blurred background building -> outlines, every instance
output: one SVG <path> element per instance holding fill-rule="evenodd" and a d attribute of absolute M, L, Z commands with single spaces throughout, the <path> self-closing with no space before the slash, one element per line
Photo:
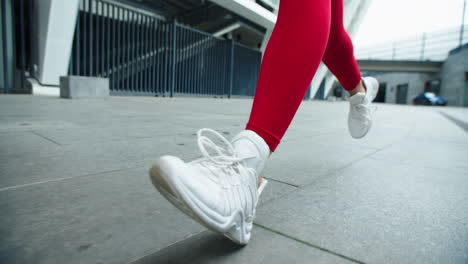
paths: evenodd
<path fill-rule="evenodd" d="M 279 0 L 52 0 L 1 0 L 0 92 L 7 93 L 59 94 L 59 76 L 80 76 L 109 79 L 111 95 L 133 95 L 166 96 L 189 95 L 223 97 L 250 97 L 254 95 L 263 52 L 275 23 Z M 362 69 L 366 75 L 378 75 L 382 88 L 377 101 L 389 103 L 411 103 L 411 98 L 424 91 L 432 91 L 446 97 L 450 105 L 468 105 L 466 50 L 463 45 L 468 40 L 465 30 L 457 28 L 441 32 L 423 34 L 414 38 L 355 50 Z M 321 64 L 304 99 L 319 99 L 344 98 L 345 94 L 340 88 L 335 77 Z M 352 37 L 356 34 L 372 0 L 345 0 L 345 10 L 344 25 Z"/>
<path fill-rule="evenodd" d="M 1 0 L 2 30 L 1 85 L 3 92 L 24 92 L 58 94 L 59 76 L 71 75 L 109 78 L 111 94 L 129 94 L 171 96 L 181 94 L 213 96 L 254 96 L 262 54 L 276 21 L 279 0 L 210 0 L 121 0 L 117 1 L 99 0 Z M 371 0 L 346 0 L 345 25 L 352 35 L 357 30 Z M 322 65 L 311 85 L 307 98 L 313 98 L 319 92 L 318 98 L 324 98 L 333 83 L 333 78 Z"/>

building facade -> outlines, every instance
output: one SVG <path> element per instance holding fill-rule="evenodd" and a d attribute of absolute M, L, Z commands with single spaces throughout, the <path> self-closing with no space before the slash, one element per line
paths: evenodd
<path fill-rule="evenodd" d="M 432 73 L 402 72 L 396 73 L 392 72 L 388 73 L 372 73 L 379 81 L 380 85 L 379 94 L 376 100 L 380 102 L 399 104 L 413 104 L 413 98 L 424 92 L 432 92 L 443 97 L 447 100 L 447 104 L 451 106 L 468 106 L 468 43 L 449 52 L 448 56 L 443 63 L 439 71 Z"/>
<path fill-rule="evenodd" d="M 261 57 L 275 23 L 279 0 L 121 0 L 2 0 L 2 21 L 6 21 L 2 30 L 2 75 L 8 75 L 0 88 L 2 92 L 28 91 L 34 93 L 58 94 L 59 76 L 74 75 L 91 77 L 110 78 L 111 92 L 121 94 L 137 94 L 160 95 L 193 94 L 211 96 L 221 96 L 237 94 L 241 96 L 253 96 L 261 62 Z M 351 35 L 355 33 L 369 5 L 371 0 L 345 0 L 345 26 Z M 311 85 L 307 98 L 313 98 L 321 87 L 327 91 L 331 88 L 333 77 L 322 64 Z M 195 83 L 197 88 L 190 87 L 190 83 Z"/>

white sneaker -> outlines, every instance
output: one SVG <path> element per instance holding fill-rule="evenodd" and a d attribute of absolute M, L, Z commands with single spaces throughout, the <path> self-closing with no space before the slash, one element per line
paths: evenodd
<path fill-rule="evenodd" d="M 163 156 L 157 160 L 155 164 L 150 170 L 150 179 L 159 192 L 178 208 L 201 224 L 212 230 L 223 234 L 236 243 L 243 245 L 249 243 L 258 200 L 267 183 L 264 178 L 258 188 L 258 176 L 270 152 L 268 147 L 261 137 L 252 131 L 244 131 L 235 137 L 232 144 L 216 131 L 209 129 L 200 129 L 197 134 L 198 138 L 198 145 L 203 158 L 187 163 L 176 157 L 170 156 Z M 218 146 L 210 139 L 202 134 L 209 132 L 226 144 L 226 149 Z M 210 150 L 216 154 L 210 154 L 207 150 Z"/>
<path fill-rule="evenodd" d="M 348 117 L 348 126 L 350 134 L 354 138 L 361 138 L 365 136 L 368 132 L 372 124 L 373 118 L 373 114 L 376 108 L 371 106 L 372 101 L 374 100 L 378 92 L 379 84 L 375 78 L 371 77 L 366 77 L 362 79 L 366 89 L 366 93 L 358 93 L 354 95 L 349 98 L 350 104 L 350 109 Z"/>

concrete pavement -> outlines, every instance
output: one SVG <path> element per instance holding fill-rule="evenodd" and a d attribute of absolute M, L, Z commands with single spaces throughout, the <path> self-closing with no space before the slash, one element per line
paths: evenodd
<path fill-rule="evenodd" d="M 178 211 L 153 189 L 146 172 L 158 155 L 171 154 L 189 160 L 198 156 L 195 134 L 198 128 L 212 127 L 230 138 L 244 127 L 252 103 L 251 99 L 115 97 L 105 100 L 71 100 L 23 95 L 0 95 L 0 263 L 468 263 L 468 255 L 468 108 L 420 107 L 379 104 L 374 127 L 364 139 L 356 140 L 349 137 L 346 126 L 347 103 L 343 102 L 308 101 L 303 103 L 283 141 L 271 158 L 263 174 L 270 182 L 259 206 L 251 243 L 245 247 L 236 246 L 223 237 L 208 231 Z"/>

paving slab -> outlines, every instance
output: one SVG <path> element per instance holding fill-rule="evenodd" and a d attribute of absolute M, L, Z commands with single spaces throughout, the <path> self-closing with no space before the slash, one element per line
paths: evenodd
<path fill-rule="evenodd" d="M 354 141 L 348 134 L 346 122 L 349 103 L 316 101 L 303 103 L 278 149 L 271 157 L 263 174 L 270 181 L 260 201 L 252 243 L 248 247 L 238 248 L 219 235 L 208 231 L 181 213 L 155 191 L 149 182 L 147 171 L 156 158 L 165 154 L 176 155 L 188 161 L 200 156 L 196 141 L 196 131 L 203 127 L 215 128 L 229 139 L 245 127 L 252 104 L 251 99 L 112 97 L 107 100 L 68 100 L 46 97 L 1 95 L 0 100 L 0 224 L 0 263 L 127 263 L 133 261 L 144 263 L 263 263 L 345 263 L 349 261 L 369 263 L 467 263 L 467 194 L 466 163 L 468 136 L 464 129 L 440 111 L 466 122 L 468 109 L 423 107 L 378 104 L 377 118 L 373 128 L 366 138 Z"/>
<path fill-rule="evenodd" d="M 0 222 L 0 263 L 125 263 L 133 259 L 158 250 L 206 229 L 180 212 L 161 196 L 150 183 L 146 168 L 135 168 L 89 176 L 56 181 L 13 189 L 0 191 L 0 207 L 2 211 Z M 291 192 L 294 188 L 273 181 L 262 197 L 260 205 Z"/>
<path fill-rule="evenodd" d="M 336 146 L 338 145 L 317 144 L 317 139 L 305 137 L 299 140 L 292 139 L 281 144 L 278 148 L 276 152 L 272 154 L 262 174 L 266 177 L 296 186 L 303 186 L 311 183 L 332 173 L 336 170 L 346 166 L 351 163 L 377 151 L 377 149 L 364 147 L 357 148 L 352 146 L 344 145 Z"/>
<path fill-rule="evenodd" d="M 464 173 L 444 173 L 438 170 L 415 166 L 384 162 L 367 158 L 337 173 L 332 177 L 323 178 L 297 192 L 290 194 L 259 209 L 257 223 L 308 242 L 367 263 L 466 263 L 468 259 L 468 235 L 467 231 L 468 207 L 468 175 Z"/>
<path fill-rule="evenodd" d="M 33 160 L 39 157 L 50 157 L 59 153 L 61 146 L 56 143 L 33 132 L 29 131 L 16 131 L 14 132 L 10 132 L 0 133 L 1 140 L 0 141 L 0 164 L 3 164 L 11 162 L 15 160 Z"/>
<path fill-rule="evenodd" d="M 75 144 L 58 149 L 56 155 L 41 157 L 39 156 L 32 160 L 24 160 L 20 159 L 10 160 L 7 156 L 7 162 L 0 163 L 1 178 L 0 188 L 5 188 L 20 185 L 65 178 L 69 178 L 140 166 L 150 166 L 159 156 L 167 154 L 177 155 L 187 159 L 193 158 L 199 155 L 194 142 L 194 136 L 189 134 L 145 139 L 138 139 L 113 142 Z"/>
<path fill-rule="evenodd" d="M 438 169 L 442 173 L 446 174 L 455 173 L 468 173 L 468 138 L 463 141 L 459 140 L 455 142 L 451 141 L 428 140 L 409 138 L 402 140 L 399 144 L 395 144 L 376 153 L 371 158 L 385 161 L 389 164 L 393 164 L 397 163 L 402 164 L 406 164 L 410 166 L 431 168 Z"/>
<path fill-rule="evenodd" d="M 2 213 L 0 220 L 0 263 L 123 263 L 157 248 L 162 248 L 205 229 L 181 213 L 165 200 L 151 185 L 145 168 L 137 168 L 87 177 L 82 177 L 31 186 L 0 192 L 0 206 Z"/>

